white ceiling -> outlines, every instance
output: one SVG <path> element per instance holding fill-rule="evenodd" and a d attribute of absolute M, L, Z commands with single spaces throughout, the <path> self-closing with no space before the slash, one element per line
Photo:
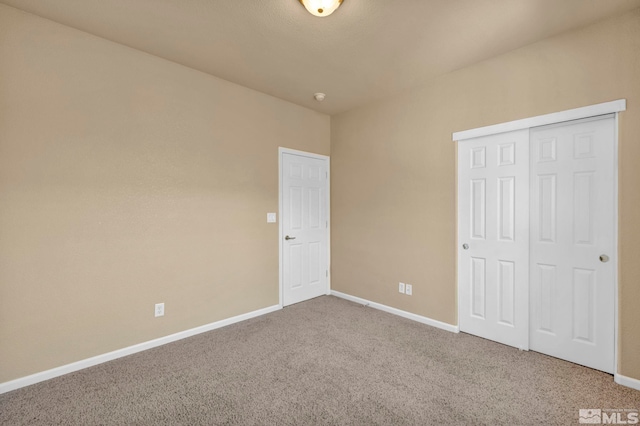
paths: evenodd
<path fill-rule="evenodd" d="M 348 0 L 332 15 L 324 18 L 313 17 L 297 0 L 0 0 L 4 3 L 49 19 L 184 65 L 265 93 L 329 114 L 339 113 L 371 101 L 400 92 L 442 74 L 574 28 L 639 7 L 640 0 Z M 313 99 L 314 92 L 325 92 L 328 96 L 322 104 Z"/>

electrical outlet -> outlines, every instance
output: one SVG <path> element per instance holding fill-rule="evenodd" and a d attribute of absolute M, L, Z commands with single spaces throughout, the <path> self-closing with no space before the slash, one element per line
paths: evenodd
<path fill-rule="evenodd" d="M 398 289 L 399 293 L 403 293 L 404 295 L 405 291 L 405 284 L 401 282 L 400 281 Z"/>
<path fill-rule="evenodd" d="M 406 295 L 412 295 L 412 285 L 410 284 L 406 284 L 405 287 L 405 291 Z"/>
<path fill-rule="evenodd" d="M 156 304 L 155 305 L 155 317 L 164 316 L 164 303 L 158 303 Z"/>

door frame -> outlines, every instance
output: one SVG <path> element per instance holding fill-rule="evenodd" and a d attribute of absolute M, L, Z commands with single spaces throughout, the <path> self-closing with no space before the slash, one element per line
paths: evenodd
<path fill-rule="evenodd" d="M 553 113 L 482 127 L 453 133 L 452 140 L 458 142 L 479 137 L 518 130 L 530 129 L 532 128 L 614 113 L 614 144 L 613 151 L 614 161 L 613 170 L 614 180 L 613 184 L 615 201 L 614 202 L 614 212 L 613 259 L 615 263 L 613 268 L 614 294 L 614 378 L 618 375 L 619 321 L 619 267 L 618 250 L 619 230 L 618 226 L 619 218 L 619 160 L 618 156 L 619 118 L 619 113 L 626 110 L 626 98 Z M 457 293 L 456 302 L 458 325 L 460 324 L 460 283 L 457 275 L 460 249 L 460 237 L 458 229 L 458 191 L 456 183 L 456 289 Z M 459 173 L 457 168 L 458 158 L 458 149 L 456 149 L 456 182 L 458 181 Z"/>
<path fill-rule="evenodd" d="M 327 169 L 327 193 L 326 197 L 327 219 L 328 225 L 326 229 L 327 237 L 327 286 L 325 294 L 329 295 L 331 290 L 331 222 L 330 195 L 331 181 L 330 158 L 329 156 L 282 147 L 278 147 L 278 174 L 279 178 L 278 201 L 278 237 L 279 243 L 278 247 L 279 253 L 279 307 L 284 308 L 283 293 L 284 289 L 283 272 L 283 240 L 284 238 L 282 216 L 283 210 L 283 154 L 289 154 L 313 158 L 326 161 Z"/>

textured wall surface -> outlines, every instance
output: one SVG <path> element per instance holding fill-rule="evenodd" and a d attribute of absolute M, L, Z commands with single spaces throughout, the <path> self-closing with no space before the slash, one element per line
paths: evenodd
<path fill-rule="evenodd" d="M 449 1 L 427 0 L 363 0 L 347 1 L 328 19 L 317 19 L 296 0 L 235 0 L 231 1 L 181 0 L 0 0 L 4 3 L 45 18 L 184 65 L 327 114 L 342 112 L 427 81 L 436 76 L 563 32 L 640 7 L 640 0 L 463 0 Z M 317 103 L 310 94 L 320 90 L 328 94 L 326 102 Z"/>
<path fill-rule="evenodd" d="M 0 5 L 0 383 L 16 378 L 278 303 L 278 224 L 266 224 L 266 213 L 278 210 L 278 146 L 329 154 L 329 117 L 94 36 Z M 154 319 L 153 310 L 156 302 L 165 302 L 166 316 Z"/>
<path fill-rule="evenodd" d="M 411 92 L 332 117 L 330 130 L 328 117 L 157 58 L 0 5 L 0 378 L 2 382 L 278 303 L 277 226 L 265 222 L 265 212 L 277 210 L 277 146 L 332 155 L 332 284 L 335 289 L 449 323 L 457 323 L 455 268 L 455 144 L 451 140 L 451 132 L 622 98 L 628 100 L 628 110 L 620 115 L 620 337 L 620 373 L 640 380 L 640 264 L 635 259 L 640 233 L 640 119 L 640 10 L 512 52 L 444 76 Z M 397 291 L 398 280 L 413 284 L 413 297 L 401 296 Z M 153 318 L 153 303 L 166 302 L 166 316 Z"/>
<path fill-rule="evenodd" d="M 446 75 L 420 89 L 332 117 L 331 127 L 332 183 L 332 284 L 333 289 L 456 325 L 456 144 L 450 140 L 454 132 L 623 98 L 627 98 L 627 111 L 620 115 L 619 142 L 619 372 L 640 380 L 640 263 L 637 259 L 640 235 L 640 92 L 640 10 L 636 10 L 586 28 L 549 39 Z M 399 295 L 397 287 L 399 281 L 413 284 L 413 296 Z"/>

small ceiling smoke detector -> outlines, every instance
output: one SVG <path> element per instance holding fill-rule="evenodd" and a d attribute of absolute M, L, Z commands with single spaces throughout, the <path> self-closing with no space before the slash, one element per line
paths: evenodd
<path fill-rule="evenodd" d="M 315 100 L 319 102 L 321 102 L 325 99 L 326 95 L 323 93 L 315 93 L 314 96 Z"/>
<path fill-rule="evenodd" d="M 322 17 L 327 16 L 331 14 L 342 4 L 343 0 L 299 0 L 309 12 L 315 16 Z"/>

